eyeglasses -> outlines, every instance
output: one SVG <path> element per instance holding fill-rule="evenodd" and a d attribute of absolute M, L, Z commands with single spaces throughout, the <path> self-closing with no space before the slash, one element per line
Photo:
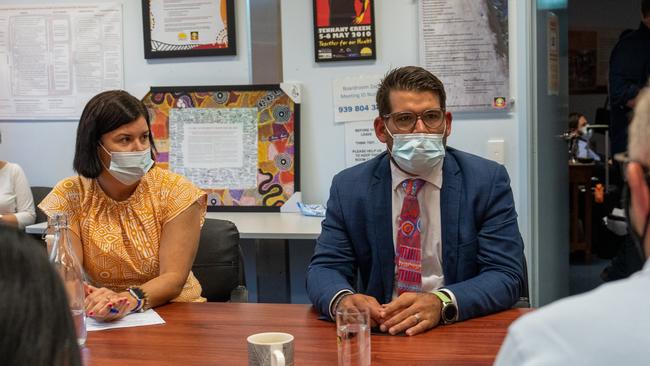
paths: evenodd
<path fill-rule="evenodd" d="M 434 131 L 440 130 L 443 125 L 445 113 L 445 109 L 438 108 L 434 109 L 428 109 L 418 114 L 410 111 L 395 112 L 381 116 L 386 119 L 391 119 L 397 130 L 401 132 L 409 132 L 413 131 L 418 119 L 422 120 L 427 129 Z"/>
<path fill-rule="evenodd" d="M 627 181 L 627 168 L 628 164 L 635 161 L 629 158 L 628 152 L 624 152 L 620 153 L 614 155 L 614 160 L 620 164 L 621 170 L 623 173 L 624 180 Z M 646 181 L 650 188 L 650 168 L 639 162 L 636 162 L 641 165 Z"/>

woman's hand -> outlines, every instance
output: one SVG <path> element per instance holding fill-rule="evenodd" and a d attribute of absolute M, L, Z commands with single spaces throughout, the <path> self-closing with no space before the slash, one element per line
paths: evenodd
<path fill-rule="evenodd" d="M 106 288 L 97 288 L 86 283 L 84 283 L 85 299 L 85 305 L 86 315 L 100 321 L 113 321 L 121 318 L 128 314 L 132 308 L 129 296 L 123 293 L 117 293 Z"/>

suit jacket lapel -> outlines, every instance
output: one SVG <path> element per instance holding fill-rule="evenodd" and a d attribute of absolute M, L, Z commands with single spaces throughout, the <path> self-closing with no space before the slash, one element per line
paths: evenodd
<path fill-rule="evenodd" d="M 441 192 L 441 204 L 440 202 L 442 253 L 442 262 L 445 279 L 446 284 L 456 282 L 457 266 L 457 258 L 460 205 L 461 189 L 461 181 L 460 170 L 452 152 L 448 149 L 443 162 L 443 180 Z"/>
<path fill-rule="evenodd" d="M 369 216 L 371 219 L 370 223 L 374 226 L 374 230 L 369 231 L 374 233 L 371 244 L 376 243 L 376 250 L 373 255 L 378 255 L 376 259 L 380 265 L 380 271 L 382 278 L 384 293 L 384 303 L 391 301 L 394 276 L 394 253 L 393 234 L 391 217 L 392 211 L 391 176 L 389 158 L 386 152 L 375 170 L 369 194 L 369 199 L 372 203 L 372 211 Z"/>

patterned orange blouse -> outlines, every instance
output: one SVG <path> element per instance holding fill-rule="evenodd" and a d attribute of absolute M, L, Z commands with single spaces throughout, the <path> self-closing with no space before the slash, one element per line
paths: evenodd
<path fill-rule="evenodd" d="M 67 213 L 71 230 L 80 237 L 82 243 L 84 271 L 95 286 L 105 287 L 117 292 L 123 291 L 130 286 L 143 284 L 159 275 L 159 248 L 163 226 L 197 201 L 204 207 L 200 225 L 204 224 L 206 205 L 205 193 L 182 176 L 154 166 L 143 178 L 131 196 L 125 201 L 116 201 L 105 194 L 96 180 L 79 176 L 69 177 L 59 182 L 52 191 L 38 206 L 49 216 L 56 212 Z M 181 293 L 173 302 L 202 302 L 206 299 L 201 296 L 201 286 L 191 271 Z"/>

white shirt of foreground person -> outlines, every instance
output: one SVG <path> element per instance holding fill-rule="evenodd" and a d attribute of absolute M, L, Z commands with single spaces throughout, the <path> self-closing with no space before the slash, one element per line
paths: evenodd
<path fill-rule="evenodd" d="M 498 354 L 495 366 L 515 365 L 520 366 L 545 365 L 650 365 L 650 260 L 647 260 L 642 270 L 627 279 L 605 284 L 590 292 L 558 301 L 543 308 L 521 317 L 510 326 L 508 335 Z"/>
<path fill-rule="evenodd" d="M 0 214 L 14 214 L 18 223 L 18 227 L 22 229 L 26 226 L 34 223 L 36 216 L 33 198 L 29 184 L 25 174 L 20 166 L 13 163 L 7 162 L 0 170 Z"/>

